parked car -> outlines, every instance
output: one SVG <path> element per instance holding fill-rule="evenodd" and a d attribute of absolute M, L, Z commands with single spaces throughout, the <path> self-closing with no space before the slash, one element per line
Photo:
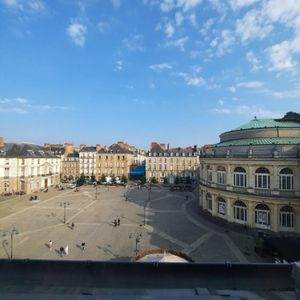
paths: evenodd
<path fill-rule="evenodd" d="M 71 189 L 72 189 L 76 188 L 76 184 L 68 184 L 67 187 Z"/>

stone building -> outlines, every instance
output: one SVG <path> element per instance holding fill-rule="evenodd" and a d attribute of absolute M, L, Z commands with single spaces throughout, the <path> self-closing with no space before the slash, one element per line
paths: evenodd
<path fill-rule="evenodd" d="M 95 146 L 90 146 L 80 145 L 79 158 L 79 169 L 80 175 L 82 174 L 89 180 L 90 180 L 92 176 L 96 176 L 96 158 L 97 150 L 98 152 L 101 148 L 102 147 L 98 144 Z"/>
<path fill-rule="evenodd" d="M 127 177 L 129 176 L 130 169 L 132 164 L 136 162 L 136 153 L 133 151 L 134 149 L 124 146 L 124 142 L 122 145 L 119 141 L 117 144 L 114 144 L 109 147 L 104 147 L 99 150 L 96 155 L 96 179 L 100 182 L 102 175 L 112 177 L 110 176 L 115 176 L 121 178 L 123 175 Z"/>
<path fill-rule="evenodd" d="M 288 113 L 284 118 L 276 120 L 272 119 L 255 119 L 231 131 L 222 133 L 220 137 L 220 143 L 203 147 L 200 158 L 200 177 L 199 182 L 200 196 L 199 203 L 201 208 L 216 217 L 247 226 L 253 228 L 269 230 L 275 232 L 295 232 L 300 233 L 300 115 L 293 113 Z"/>
<path fill-rule="evenodd" d="M 170 148 L 164 144 L 152 143 L 151 146 L 151 150 L 147 153 L 146 166 L 146 177 L 148 181 L 154 177 L 160 182 L 164 182 L 166 180 L 171 183 L 174 183 L 176 177 L 181 178 L 188 178 L 195 179 L 196 174 L 196 170 L 198 166 L 199 162 L 199 154 L 196 146 L 192 147 L 182 148 Z"/>
<path fill-rule="evenodd" d="M 59 184 L 60 180 L 60 163 L 61 161 L 60 156 L 49 149 L 41 146 L 25 143 L 4 143 L 2 136 L 0 139 L 0 195 L 7 195 L 14 194 L 18 192 L 27 193 L 31 193 L 39 190 L 45 188 Z"/>

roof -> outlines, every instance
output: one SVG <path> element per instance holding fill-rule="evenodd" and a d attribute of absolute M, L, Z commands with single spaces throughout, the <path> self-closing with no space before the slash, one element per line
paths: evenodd
<path fill-rule="evenodd" d="M 5 143 L 3 147 L 0 147 L 0 157 L 22 157 L 26 158 L 35 157 L 58 157 L 56 156 L 60 154 L 48 148 L 43 147 L 38 145 L 25 143 Z"/>
<path fill-rule="evenodd" d="M 231 131 L 250 129 L 269 128 L 300 128 L 300 123 L 291 121 L 279 121 L 272 119 L 259 119 L 255 118 L 247 123 L 240 126 L 233 130 Z"/>
<path fill-rule="evenodd" d="M 132 150 L 131 152 L 130 150 L 120 146 L 119 144 L 115 144 L 111 145 L 108 149 L 109 150 L 106 150 L 103 148 L 98 151 L 98 153 L 112 153 L 129 154 L 134 154 Z"/>
<path fill-rule="evenodd" d="M 258 145 L 274 145 L 272 144 L 279 145 L 295 145 L 300 144 L 300 136 L 299 138 L 295 137 L 286 137 L 284 138 L 258 138 L 240 139 L 232 140 L 219 143 L 214 146 L 216 147 L 237 146 Z"/>
<path fill-rule="evenodd" d="M 84 147 L 79 151 L 82 152 L 96 152 L 96 147 L 94 146 L 86 146 L 88 147 Z"/>

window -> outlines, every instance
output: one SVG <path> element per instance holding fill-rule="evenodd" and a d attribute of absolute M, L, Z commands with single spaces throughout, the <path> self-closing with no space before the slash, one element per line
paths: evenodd
<path fill-rule="evenodd" d="M 207 180 L 211 182 L 212 182 L 212 170 L 209 165 L 208 167 L 207 165 Z"/>
<path fill-rule="evenodd" d="M 245 204 L 241 201 L 240 202 L 239 200 L 234 203 L 234 219 L 238 220 L 239 221 L 246 222 L 247 220 L 247 208 Z"/>
<path fill-rule="evenodd" d="M 5 168 L 4 172 L 5 171 L 4 177 L 6 178 L 9 178 L 9 168 Z"/>
<path fill-rule="evenodd" d="M 221 215 L 225 215 L 226 213 L 226 202 L 223 198 L 219 198 L 218 201 L 218 213 Z"/>
<path fill-rule="evenodd" d="M 280 213 L 280 226 L 284 228 L 293 228 L 294 226 L 294 212 L 292 207 L 288 206 L 285 206 L 281 208 Z"/>
<path fill-rule="evenodd" d="M 262 168 L 258 168 L 255 173 L 255 188 L 264 189 L 269 189 L 270 187 L 270 175 L 268 169 L 261 167 Z"/>
<path fill-rule="evenodd" d="M 217 183 L 220 184 L 225 185 L 226 183 L 226 171 L 224 167 L 219 166 L 217 169 Z"/>
<path fill-rule="evenodd" d="M 283 190 L 293 190 L 294 188 L 294 177 L 293 172 L 292 170 L 288 168 L 285 168 L 281 170 L 280 173 L 279 178 L 280 176 L 280 189 Z"/>
<path fill-rule="evenodd" d="M 207 206 L 208 210 L 211 211 L 212 211 L 212 199 L 211 194 L 208 193 L 206 196 Z"/>
<path fill-rule="evenodd" d="M 234 169 L 234 186 L 245 187 L 246 187 L 247 176 L 246 173 L 245 169 L 241 167 L 238 167 Z"/>
<path fill-rule="evenodd" d="M 268 206 L 264 204 L 258 204 L 255 209 L 255 223 L 259 225 L 263 225 L 266 226 L 270 225 L 270 210 Z"/>

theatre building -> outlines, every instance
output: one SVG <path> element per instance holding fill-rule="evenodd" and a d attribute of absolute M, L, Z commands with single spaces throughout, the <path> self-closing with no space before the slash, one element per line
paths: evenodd
<path fill-rule="evenodd" d="M 202 149 L 200 158 L 199 197 L 200 207 L 214 216 L 228 221 L 245 225 L 251 228 L 263 229 L 276 232 L 300 233 L 300 115 L 295 113 L 288 113 L 281 119 L 261 119 L 255 118 L 249 122 L 231 131 L 222 133 L 218 144 L 206 146 Z"/>

